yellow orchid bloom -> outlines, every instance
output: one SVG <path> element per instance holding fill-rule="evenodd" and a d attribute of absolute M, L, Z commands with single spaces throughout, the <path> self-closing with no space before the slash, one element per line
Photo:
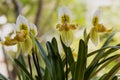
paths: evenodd
<path fill-rule="evenodd" d="M 94 44 L 96 46 L 97 46 L 99 41 L 99 37 L 98 32 L 97 33 L 93 27 L 90 32 L 90 36 L 91 40 Z"/>
<path fill-rule="evenodd" d="M 76 29 L 78 25 L 76 24 L 71 24 L 71 20 L 72 16 L 70 11 L 68 11 L 70 10 L 65 7 L 61 7 L 59 10 L 58 17 L 61 23 L 56 25 L 56 27 L 61 33 L 61 38 L 64 44 L 68 47 L 71 45 L 74 38 L 73 31 L 74 30 Z"/>
<path fill-rule="evenodd" d="M 14 31 L 9 34 L 5 39 L 5 41 L 1 42 L 3 45 L 10 46 L 17 44 L 20 44 L 23 52 L 27 53 L 31 50 L 33 45 L 32 44 L 32 39 L 30 38 L 30 34 L 28 33 L 32 33 L 35 37 L 37 34 L 37 29 L 35 25 L 31 23 L 28 23 L 27 19 L 23 16 L 21 15 L 19 15 L 16 21 L 16 24 L 13 24 L 14 30 Z M 15 35 L 12 39 L 11 36 L 14 34 Z"/>
<path fill-rule="evenodd" d="M 28 35 L 30 30 L 28 21 L 24 16 L 20 15 L 19 15 L 16 21 L 16 24 L 14 26 L 16 34 L 15 39 L 22 42 L 23 40 L 24 42 L 27 35 Z"/>
<path fill-rule="evenodd" d="M 17 17 L 17 18 L 15 26 L 16 31 L 20 32 L 18 31 L 23 30 L 29 31 L 29 25 L 28 21 L 24 16 L 20 15 Z"/>
<path fill-rule="evenodd" d="M 20 43 L 23 53 L 30 53 L 31 50 L 33 46 L 32 39 L 31 40 L 30 36 L 27 35 L 25 41 L 24 42 L 20 42 Z"/>
<path fill-rule="evenodd" d="M 16 24 L 13 24 L 14 31 L 9 34 L 5 39 L 6 40 L 2 42 L 4 45 L 9 46 L 17 44 L 18 42 L 22 42 L 25 41 L 26 37 L 27 36 L 29 32 L 29 28 L 27 19 L 23 16 L 19 15 L 16 21 Z M 14 34 L 15 35 L 12 39 L 11 36 Z"/>
<path fill-rule="evenodd" d="M 99 22 L 101 13 L 101 10 L 99 8 L 94 14 L 94 16 L 92 20 L 93 27 L 90 32 L 90 36 L 91 40 L 94 44 L 96 47 L 99 41 L 99 34 L 97 33 L 109 32 L 113 30 L 111 29 L 107 29 L 104 25 Z"/>
<path fill-rule="evenodd" d="M 13 31 L 9 33 L 5 38 L 5 40 L 0 42 L 2 45 L 11 46 L 17 44 L 18 42 L 15 38 L 14 40 L 15 32 Z"/>

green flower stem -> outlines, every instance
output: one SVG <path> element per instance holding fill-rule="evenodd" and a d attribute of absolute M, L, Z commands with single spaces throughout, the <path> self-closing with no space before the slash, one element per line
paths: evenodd
<path fill-rule="evenodd" d="M 28 56 L 28 62 L 31 75 L 32 75 L 32 71 L 31 62 L 31 58 L 29 54 Z"/>
<path fill-rule="evenodd" d="M 68 80 L 68 47 L 65 49 L 67 49 L 66 56 L 66 80 Z"/>
<path fill-rule="evenodd" d="M 39 76 L 41 80 L 42 80 L 42 75 L 40 71 L 39 58 L 38 60 L 37 52 L 35 55 L 38 68 L 40 75 L 41 76 Z"/>
<path fill-rule="evenodd" d="M 33 62 L 34 62 L 36 69 L 38 75 L 40 79 L 40 80 L 42 80 L 42 77 L 40 72 L 40 67 L 38 66 L 39 64 L 38 63 L 40 63 L 38 62 L 38 59 L 37 59 L 38 57 L 37 57 L 37 53 L 34 53 L 32 52 Z M 34 50 L 33 50 L 34 51 Z M 37 57 L 37 58 L 36 58 Z"/>

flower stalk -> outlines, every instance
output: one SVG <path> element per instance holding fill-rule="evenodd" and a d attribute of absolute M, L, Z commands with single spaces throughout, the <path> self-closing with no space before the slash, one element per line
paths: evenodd
<path fill-rule="evenodd" d="M 66 56 L 66 80 L 68 80 L 68 48 L 65 49 L 67 49 Z"/>
<path fill-rule="evenodd" d="M 92 19 L 92 22 L 93 26 L 90 31 L 90 35 L 89 33 L 91 40 L 95 46 L 97 46 L 99 42 L 99 33 L 110 32 L 112 31 L 112 27 L 111 29 L 107 29 L 101 22 L 100 24 L 101 11 L 99 8 L 98 10 L 96 10 Z"/>
<path fill-rule="evenodd" d="M 71 22 L 72 16 L 70 10 L 65 7 L 61 7 L 59 10 L 58 17 L 60 21 L 61 22 L 57 24 L 56 27 L 60 32 L 61 36 L 61 38 L 64 44 L 68 47 L 71 45 L 74 38 L 74 35 L 73 30 L 77 30 L 76 29 L 78 25 L 79 24 L 72 24 Z"/>
<path fill-rule="evenodd" d="M 77 24 L 73 24 L 71 23 L 72 17 L 70 10 L 65 7 L 61 7 L 59 10 L 58 17 L 61 23 L 60 23 L 56 25 L 56 28 L 60 31 L 61 35 L 60 35 L 63 42 L 66 46 L 67 47 L 66 50 L 69 46 L 70 48 L 70 44 L 71 45 L 74 38 L 74 35 L 73 30 L 75 30 L 76 29 L 78 25 Z M 66 60 L 66 80 L 68 80 L 68 49 L 66 54 L 65 52 Z"/>

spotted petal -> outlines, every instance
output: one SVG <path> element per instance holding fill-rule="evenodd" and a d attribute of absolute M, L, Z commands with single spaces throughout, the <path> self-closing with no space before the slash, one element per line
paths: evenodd
<path fill-rule="evenodd" d="M 90 37 L 92 42 L 96 47 L 98 45 L 99 41 L 99 37 L 98 32 L 95 31 L 95 28 L 92 28 L 90 32 Z"/>
<path fill-rule="evenodd" d="M 103 24 L 98 24 L 95 26 L 95 30 L 98 32 L 108 32 L 112 31 L 112 27 L 111 29 L 107 29 Z"/>
<path fill-rule="evenodd" d="M 93 26 L 96 26 L 99 22 L 101 15 L 101 10 L 99 9 L 97 10 L 96 10 L 93 16 L 92 21 Z"/>
<path fill-rule="evenodd" d="M 100 8 L 98 8 L 94 13 L 93 17 L 95 17 L 95 16 L 99 18 L 99 20 L 102 15 L 102 12 Z"/>
<path fill-rule="evenodd" d="M 15 27 L 17 28 L 14 28 L 18 31 L 23 30 L 29 30 L 28 20 L 23 16 L 21 15 L 19 15 L 16 22 L 16 26 Z"/>
<path fill-rule="evenodd" d="M 71 21 L 72 17 L 72 15 L 70 11 L 67 7 L 61 7 L 59 10 L 58 14 L 58 18 L 61 22 L 63 20 L 61 20 L 64 15 L 65 15 L 65 18 L 66 16 L 68 20 Z"/>
<path fill-rule="evenodd" d="M 31 38 L 28 36 L 27 36 L 25 41 L 23 42 L 21 42 L 21 44 L 22 48 L 21 46 L 23 53 L 30 53 L 30 52 L 32 48 L 32 43 L 33 45 Z"/>

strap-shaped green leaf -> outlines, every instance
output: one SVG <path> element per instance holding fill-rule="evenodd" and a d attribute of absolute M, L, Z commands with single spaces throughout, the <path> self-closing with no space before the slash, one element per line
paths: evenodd
<path fill-rule="evenodd" d="M 47 68 L 45 68 L 45 72 L 44 75 L 43 80 L 51 80 L 51 78 L 49 72 Z"/>
<path fill-rule="evenodd" d="M 104 43 L 102 47 L 108 46 L 108 45 L 112 39 L 116 32 L 114 32 L 111 34 L 110 35 Z"/>
<path fill-rule="evenodd" d="M 48 51 L 51 56 L 50 57 L 52 64 L 53 78 L 52 80 L 65 80 L 64 75 L 64 69 L 61 62 L 59 58 L 60 56 L 58 58 L 58 53 L 56 53 L 55 49 L 51 43 L 49 42 L 48 41 L 46 45 L 48 50 Z"/>
<path fill-rule="evenodd" d="M 111 79 L 114 80 L 118 80 L 118 78 L 119 77 L 115 76 Z"/>
<path fill-rule="evenodd" d="M 49 72 L 51 77 L 52 77 L 52 68 L 50 62 L 46 53 L 40 43 L 39 43 L 37 39 L 35 39 L 35 43 L 39 51 L 39 53 L 42 57 L 44 61 Z"/>
<path fill-rule="evenodd" d="M 21 80 L 21 75 L 17 66 L 14 60 L 10 55 L 5 53 L 9 59 L 13 64 L 13 68 L 15 68 L 16 72 L 17 76 L 18 74 L 18 79 Z"/>
<path fill-rule="evenodd" d="M 119 70 L 120 68 L 120 62 L 116 64 L 107 74 L 102 80 L 111 80 Z"/>
<path fill-rule="evenodd" d="M 48 57 L 45 51 L 42 46 L 36 38 L 30 33 L 30 36 L 33 42 L 37 48 L 39 52 L 39 53 L 42 57 L 42 58 L 44 61 L 48 70 L 48 72 L 49 72 L 51 77 L 53 77 L 52 74 L 52 67 Z"/>
<path fill-rule="evenodd" d="M 93 60 L 91 64 L 92 65 L 93 63 L 93 65 L 97 63 L 101 58 L 101 57 L 104 53 L 105 50 L 102 50 L 98 52 L 98 53 Z M 102 47 L 101 48 L 101 49 L 107 46 L 108 46 L 108 45 L 112 39 L 112 37 L 113 37 L 115 33 L 112 33 L 104 43 Z"/>
<path fill-rule="evenodd" d="M 60 52 L 58 50 L 58 46 L 56 38 L 54 37 L 52 40 L 51 44 L 53 45 L 55 49 L 54 49 L 56 53 Z M 58 55 L 59 55 L 59 54 L 58 53 Z"/>
<path fill-rule="evenodd" d="M 117 51 L 118 49 L 120 49 L 120 44 L 117 45 L 115 46 L 107 46 L 100 49 L 96 50 L 95 51 L 91 52 L 89 54 L 87 54 L 87 57 L 93 56 L 92 55 L 96 54 L 98 52 L 102 51 L 103 50 L 109 49 L 108 51 L 105 52 L 105 54 L 111 53 L 111 52 L 114 52 Z M 106 52 L 108 52 L 106 53 Z M 110 49 L 109 48 L 110 48 Z"/>
<path fill-rule="evenodd" d="M 25 67 L 26 67 L 26 66 L 23 56 L 21 51 L 18 57 L 19 62 Z M 24 80 L 26 80 L 28 78 L 23 70 L 20 70 L 21 76 L 23 79 Z"/>
<path fill-rule="evenodd" d="M 99 80 L 103 80 L 104 78 L 107 74 L 106 72 L 105 74 L 101 76 Z"/>
<path fill-rule="evenodd" d="M 78 56 L 76 65 L 75 70 L 74 76 L 74 80 L 84 80 L 84 77 L 86 68 L 87 54 L 87 46 L 83 40 L 80 40 L 79 45 Z"/>
<path fill-rule="evenodd" d="M 86 78 L 89 78 L 91 74 L 91 73 L 95 71 L 96 68 L 97 70 L 96 66 L 99 61 L 103 56 L 105 51 L 105 49 L 102 50 L 102 48 L 107 47 L 110 42 L 111 41 L 113 36 L 114 36 L 115 33 L 112 33 L 104 43 L 102 47 L 101 48 L 101 49 L 98 53 L 94 58 L 88 67 L 85 74 Z"/>
<path fill-rule="evenodd" d="M 51 63 L 52 74 L 52 78 L 50 79 L 55 80 L 57 79 L 56 69 L 55 71 L 55 65 L 53 60 L 54 56 L 53 58 L 54 53 L 52 53 L 52 51 L 47 41 L 46 45 L 48 53 L 50 63 Z"/>
<path fill-rule="evenodd" d="M 65 46 L 65 45 L 62 41 L 61 39 L 62 46 L 66 54 L 68 53 L 68 57 L 69 63 L 70 66 L 73 62 L 74 64 L 74 60 L 72 52 L 70 47 Z"/>
<path fill-rule="evenodd" d="M 51 43 L 54 48 L 55 53 L 57 56 L 61 64 L 59 64 L 63 66 L 64 69 L 64 67 L 62 61 L 62 59 L 59 52 L 58 47 L 58 46 L 57 42 L 55 38 L 53 38 Z"/>
<path fill-rule="evenodd" d="M 84 40 L 87 45 L 90 37 L 89 33 L 88 35 L 85 27 L 84 31 L 84 35 L 83 33 L 84 37 Z"/>
<path fill-rule="evenodd" d="M 54 38 L 53 37 L 51 44 L 52 47 L 50 48 L 53 48 L 56 56 L 57 56 L 58 61 L 60 66 L 61 72 L 62 76 L 61 74 L 62 80 L 64 80 L 65 76 L 64 75 L 64 68 L 60 54 L 58 48 L 57 40 Z"/>
<path fill-rule="evenodd" d="M 70 47 L 65 46 L 65 44 L 62 42 L 62 40 L 61 40 L 61 43 L 62 43 L 62 47 L 63 47 L 65 54 L 67 54 L 68 55 L 68 63 L 70 68 L 75 61 L 74 61 L 73 55 Z M 69 69 L 71 69 L 72 77 L 74 75 L 74 69 L 73 69 L 74 67 Z M 63 63 L 65 63 L 65 59 L 63 60 Z M 61 38 L 60 38 L 61 39 Z"/>
<path fill-rule="evenodd" d="M 99 71 L 106 67 L 106 66 L 112 62 L 118 59 L 118 58 L 120 58 L 120 54 L 114 55 L 107 58 L 101 61 L 97 64 L 96 69 L 98 66 L 100 66 L 97 70 L 91 73 L 90 78 L 91 78 L 96 75 Z M 102 65 L 103 64 L 103 65 Z M 100 66 L 101 65 L 101 66 Z"/>
<path fill-rule="evenodd" d="M 22 63 L 19 63 L 21 62 L 16 59 L 14 59 L 15 62 L 20 68 L 21 69 L 25 72 L 26 76 L 31 80 L 33 80 L 32 76 L 31 75 Z"/>
<path fill-rule="evenodd" d="M 120 44 L 117 44 L 115 47 L 117 48 L 111 48 L 105 52 L 102 56 L 102 57 L 106 57 L 107 56 L 120 49 Z"/>
<path fill-rule="evenodd" d="M 102 55 L 103 55 L 105 50 L 101 50 L 101 52 L 100 50 L 98 54 L 97 54 L 93 60 L 94 60 L 93 63 L 99 62 L 97 61 L 100 60 Z M 108 45 L 112 39 L 112 38 L 115 34 L 116 33 L 112 33 L 104 43 L 102 47 L 101 48 L 101 49 L 107 46 L 108 46 Z"/>

